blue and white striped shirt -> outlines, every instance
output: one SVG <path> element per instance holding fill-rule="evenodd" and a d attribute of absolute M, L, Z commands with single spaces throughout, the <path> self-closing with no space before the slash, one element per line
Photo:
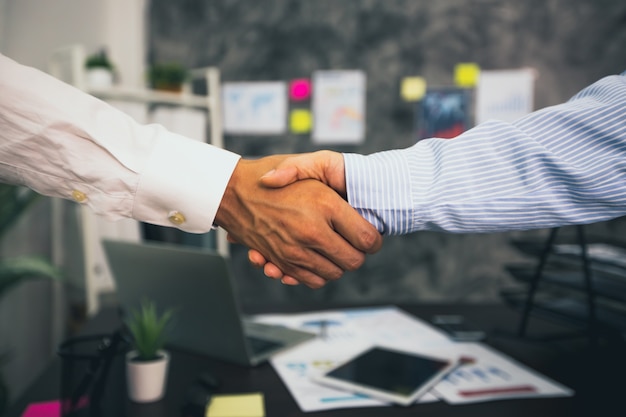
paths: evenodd
<path fill-rule="evenodd" d="M 490 121 L 477 126 L 451 140 L 434 138 L 420 141 L 411 148 L 381 152 L 370 155 L 344 154 L 348 201 L 382 233 L 392 235 L 424 230 L 444 231 L 458 233 L 484 233 L 593 223 L 626 215 L 626 71 L 620 75 L 606 77 L 584 89 L 566 103 L 536 111 L 513 123 Z"/>

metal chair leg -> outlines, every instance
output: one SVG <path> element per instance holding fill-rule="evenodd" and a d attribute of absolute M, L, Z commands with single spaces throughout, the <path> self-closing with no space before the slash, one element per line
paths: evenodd
<path fill-rule="evenodd" d="M 539 263 L 536 269 L 533 277 L 529 285 L 529 289 L 527 295 L 524 306 L 522 316 L 518 330 L 518 334 L 520 337 L 524 337 L 527 329 L 528 321 L 532 306 L 534 297 L 538 287 L 538 284 L 540 280 L 553 244 L 557 235 L 559 228 L 552 229 L 541 254 Z"/>

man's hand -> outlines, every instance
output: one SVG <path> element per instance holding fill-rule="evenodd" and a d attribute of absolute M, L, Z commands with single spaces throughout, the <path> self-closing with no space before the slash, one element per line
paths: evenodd
<path fill-rule="evenodd" d="M 284 175 L 280 163 L 286 156 L 275 156 L 254 160 L 240 160 L 230 180 L 215 219 L 216 224 L 227 230 L 230 239 L 257 250 L 257 254 L 288 276 L 313 288 L 319 288 L 329 280 L 339 279 L 345 270 L 355 270 L 363 264 L 366 253 L 374 253 L 380 249 L 383 240 L 377 230 L 359 215 L 339 194 L 320 182 L 312 180 L 300 181 L 297 176 L 287 187 L 273 189 L 262 186 L 259 179 L 264 174 L 277 167 L 276 174 L 280 176 L 276 186 L 284 185 L 282 178 L 291 179 L 291 174 Z M 272 174 L 263 179 L 272 183 Z M 316 165 L 312 164 L 310 168 L 312 173 Z"/>
<path fill-rule="evenodd" d="M 260 181 L 262 185 L 272 188 L 282 187 L 300 180 L 315 179 L 327 184 L 345 198 L 346 194 L 345 172 L 343 156 L 339 153 L 330 151 L 319 151 L 314 153 L 302 154 L 288 157 L 281 162 L 273 169 L 262 177 Z M 276 265 L 269 261 L 258 251 L 251 249 L 249 253 L 249 259 L 252 264 L 259 268 L 263 267 L 265 275 L 271 278 L 280 279 L 284 284 L 295 285 L 299 283 L 297 279 L 287 274 Z"/>
<path fill-rule="evenodd" d="M 345 169 L 343 157 L 340 153 L 329 151 L 320 151 L 316 152 L 296 155 L 288 157 L 281 162 L 273 169 L 261 177 L 261 184 L 267 187 L 274 188 L 279 188 L 295 182 L 299 180 L 310 179 L 316 179 L 331 187 L 343 197 L 346 198 L 346 192 Z"/>

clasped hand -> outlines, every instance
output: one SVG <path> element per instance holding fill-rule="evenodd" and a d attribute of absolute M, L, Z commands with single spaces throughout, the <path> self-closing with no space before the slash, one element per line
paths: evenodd
<path fill-rule="evenodd" d="M 365 262 L 365 255 L 377 252 L 382 244 L 382 238 L 376 229 L 358 214 L 345 200 L 345 178 L 342 154 L 326 151 L 321 151 L 316 153 L 293 156 L 273 156 L 255 160 L 240 160 L 225 191 L 215 222 L 228 231 L 229 240 L 250 247 L 249 258 L 254 266 L 263 267 L 266 275 L 272 278 L 280 279 L 287 284 L 302 283 L 312 288 L 320 288 L 330 280 L 339 279 L 345 271 L 358 269 Z"/>

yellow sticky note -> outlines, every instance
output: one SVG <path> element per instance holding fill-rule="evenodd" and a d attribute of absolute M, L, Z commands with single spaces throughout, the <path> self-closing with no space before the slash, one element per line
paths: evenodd
<path fill-rule="evenodd" d="M 473 63 L 458 63 L 455 68 L 455 84 L 460 87 L 473 87 L 477 84 L 480 73 L 480 68 L 477 64 Z"/>
<path fill-rule="evenodd" d="M 402 79 L 401 86 L 401 97 L 406 101 L 418 101 L 422 99 L 425 94 L 426 90 L 426 82 L 424 78 L 417 76 L 411 77 L 406 77 Z"/>
<path fill-rule="evenodd" d="M 206 417 L 265 417 L 264 402 L 264 398 L 262 393 L 248 393 L 244 394 L 218 395 L 212 396 L 211 401 L 206 412 Z"/>
<path fill-rule="evenodd" d="M 295 109 L 291 111 L 290 118 L 290 128 L 293 133 L 306 133 L 311 130 L 312 122 L 312 116 L 310 111 L 305 109 Z"/>

